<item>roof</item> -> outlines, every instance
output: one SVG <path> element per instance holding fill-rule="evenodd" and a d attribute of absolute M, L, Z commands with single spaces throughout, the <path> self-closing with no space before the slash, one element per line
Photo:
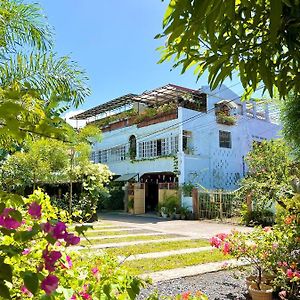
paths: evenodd
<path fill-rule="evenodd" d="M 148 91 L 134 97 L 134 99 L 140 102 L 143 102 L 151 105 L 167 103 L 176 99 L 179 97 L 182 97 L 188 94 L 196 95 L 200 97 L 203 93 L 198 90 L 191 89 L 180 86 L 179 86 L 172 84 L 167 84 L 167 85 Z"/>
<path fill-rule="evenodd" d="M 105 103 L 85 111 L 70 118 L 73 119 L 78 120 L 82 120 L 86 119 L 90 117 L 96 116 L 109 110 L 113 110 L 120 107 L 133 102 L 136 95 L 134 94 L 129 94 L 122 96 L 109 101 Z"/>
<path fill-rule="evenodd" d="M 115 181 L 128 181 L 132 179 L 138 175 L 138 173 L 127 173 L 129 174 L 125 174 L 121 176 L 114 180 Z"/>
<path fill-rule="evenodd" d="M 161 104 L 170 102 L 179 97 L 183 97 L 188 94 L 191 94 L 200 98 L 205 94 L 200 91 L 179 86 L 172 84 L 167 84 L 167 85 L 148 91 L 146 91 L 139 95 L 133 94 L 129 94 L 117 98 L 103 104 L 97 106 L 77 115 L 73 116 L 71 119 L 81 120 L 96 116 L 102 113 L 119 108 L 120 107 L 133 102 L 142 103 L 149 105 Z"/>
<path fill-rule="evenodd" d="M 218 102 L 214 105 L 223 105 L 221 104 L 228 105 L 230 108 L 235 109 L 239 106 L 236 104 L 236 103 L 231 100 L 222 100 Z"/>

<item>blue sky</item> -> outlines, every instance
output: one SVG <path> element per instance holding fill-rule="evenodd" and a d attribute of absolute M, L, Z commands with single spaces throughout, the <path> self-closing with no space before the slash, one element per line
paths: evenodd
<path fill-rule="evenodd" d="M 163 2 L 159 0 L 74 0 L 37 0 L 44 9 L 50 23 L 54 28 L 55 32 L 56 50 L 59 55 L 70 55 L 87 73 L 92 94 L 80 108 L 85 109 L 102 103 L 119 96 L 129 93 L 138 93 L 170 83 L 176 84 L 192 88 L 198 88 L 207 84 L 205 76 L 197 82 L 192 70 L 180 76 L 180 69 L 171 71 L 170 63 L 156 64 L 161 54 L 155 49 L 163 44 L 163 40 L 154 40 L 154 36 L 161 31 L 161 25 L 167 1 Z M 242 90 L 240 86 L 236 86 L 235 91 L 241 94 Z M 227 82 L 227 87 L 234 83 Z"/>

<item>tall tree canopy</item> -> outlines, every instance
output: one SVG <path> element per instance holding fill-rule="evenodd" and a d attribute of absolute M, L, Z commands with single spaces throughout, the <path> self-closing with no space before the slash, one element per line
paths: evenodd
<path fill-rule="evenodd" d="M 64 122 L 58 117 L 60 113 L 71 105 L 78 106 L 90 92 L 86 84 L 87 80 L 85 73 L 68 57 L 57 57 L 53 51 L 52 33 L 44 15 L 39 5 L 15 0 L 0 0 L 0 148 L 9 148 L 12 144 L 19 143 L 27 136 L 37 134 L 44 136 L 55 136 L 63 134 Z"/>
<path fill-rule="evenodd" d="M 282 98 L 292 90 L 300 93 L 300 77 L 299 73 L 300 57 L 300 2 L 295 0 L 170 0 L 163 22 L 163 33 L 156 37 L 166 37 L 166 42 L 162 49 L 162 61 L 175 58 L 174 67 L 181 66 L 184 73 L 190 66 L 195 66 L 195 72 L 199 77 L 207 70 L 209 74 L 209 84 L 214 89 L 227 78 L 232 76 L 234 71 L 238 70 L 241 82 L 248 96 L 262 83 L 271 95 L 277 90 Z"/>

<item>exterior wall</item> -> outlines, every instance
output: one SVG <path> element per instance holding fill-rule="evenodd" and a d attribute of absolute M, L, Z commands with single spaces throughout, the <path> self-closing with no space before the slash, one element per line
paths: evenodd
<path fill-rule="evenodd" d="M 120 175 L 128 173 L 139 173 L 141 176 L 143 173 L 154 172 L 174 172 L 174 163 L 172 157 L 162 157 L 154 159 L 138 159 L 132 162 L 129 157 L 129 139 L 132 134 L 136 136 L 137 147 L 140 141 L 144 142 L 167 137 L 178 135 L 177 129 L 172 127 L 179 122 L 177 118 L 169 121 L 140 128 L 139 129 L 136 125 L 112 131 L 103 133 L 103 138 L 101 142 L 94 145 L 93 149 L 97 154 L 99 150 L 112 148 L 119 145 L 126 145 L 126 159 L 122 161 L 112 162 L 106 163 L 114 174 Z M 99 161 L 96 154 L 96 162 Z"/>
<path fill-rule="evenodd" d="M 118 175 L 122 175 L 128 173 L 138 173 L 140 176 L 145 173 L 160 172 L 174 172 L 174 161 L 173 157 L 163 157 L 138 160 L 131 162 L 129 158 L 129 138 L 132 134 L 136 136 L 137 146 L 140 141 L 148 141 L 177 135 L 179 137 L 178 144 L 179 149 L 178 154 L 179 184 L 190 182 L 202 186 L 207 189 L 236 189 L 238 180 L 244 176 L 247 170 L 244 158 L 252 147 L 253 141 L 259 141 L 278 137 L 280 126 L 270 122 L 267 113 L 264 119 L 258 119 L 255 109 L 250 114 L 246 109 L 246 104 L 239 101 L 237 95 L 229 89 L 223 86 L 217 90 L 212 92 L 205 88 L 202 90 L 207 92 L 207 102 L 208 112 L 204 113 L 198 112 L 190 109 L 178 107 L 178 119 L 172 120 L 139 128 L 135 125 L 104 133 L 102 142 L 94 145 L 94 151 L 98 152 L 101 149 L 109 149 L 119 145 L 126 145 L 126 151 L 127 155 L 126 160 L 115 162 L 107 163 L 112 172 Z M 239 111 L 235 111 L 237 122 L 235 125 L 225 125 L 217 123 L 214 109 L 214 105 L 222 99 L 234 100 L 239 106 Z M 219 144 L 219 130 L 231 133 L 231 148 L 222 148 Z M 183 152 L 183 139 L 182 135 L 183 131 L 190 131 L 192 135 L 189 146 L 190 149 L 189 154 Z M 252 106 L 255 108 L 255 102 Z"/>

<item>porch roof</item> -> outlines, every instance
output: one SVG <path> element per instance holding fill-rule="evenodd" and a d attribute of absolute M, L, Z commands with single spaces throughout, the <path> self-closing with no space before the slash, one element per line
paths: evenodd
<path fill-rule="evenodd" d="M 129 174 L 125 174 L 121 176 L 114 180 L 115 181 L 119 182 L 122 181 L 130 181 L 128 180 L 132 179 L 138 175 L 138 173 L 127 173 Z"/>

